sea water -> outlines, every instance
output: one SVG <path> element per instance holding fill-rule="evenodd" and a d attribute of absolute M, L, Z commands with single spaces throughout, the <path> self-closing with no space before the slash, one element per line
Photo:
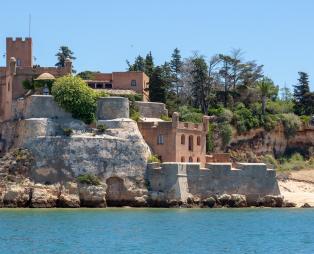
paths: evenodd
<path fill-rule="evenodd" d="M 268 253 L 314 253 L 314 209 L 129 209 L 0 209 L 0 254 L 63 253 L 145 253 L 149 254 L 158 253 Z"/>

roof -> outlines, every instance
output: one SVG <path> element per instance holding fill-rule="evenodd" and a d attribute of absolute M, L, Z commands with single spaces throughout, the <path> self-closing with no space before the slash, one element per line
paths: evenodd
<path fill-rule="evenodd" d="M 55 80 L 55 77 L 51 74 L 46 72 L 41 74 L 34 80 Z"/>

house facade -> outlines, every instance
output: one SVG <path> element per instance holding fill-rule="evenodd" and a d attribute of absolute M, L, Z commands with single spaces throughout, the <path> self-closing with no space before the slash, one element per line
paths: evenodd
<path fill-rule="evenodd" d="M 204 116 L 202 124 L 198 124 L 183 122 L 179 122 L 179 113 L 174 113 L 171 122 L 159 121 L 161 122 L 139 122 L 138 125 L 143 137 L 152 150 L 155 155 L 157 155 L 162 162 L 200 162 L 203 166 L 206 162 L 206 137 L 208 130 L 209 120 L 208 116 Z"/>

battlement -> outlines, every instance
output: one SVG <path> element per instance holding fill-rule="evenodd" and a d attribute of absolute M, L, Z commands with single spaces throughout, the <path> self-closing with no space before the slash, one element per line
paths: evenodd
<path fill-rule="evenodd" d="M 175 163 L 160 163 L 148 164 L 147 171 L 147 180 L 152 191 L 164 192 L 168 195 L 174 195 L 172 198 L 181 200 L 189 194 L 203 198 L 211 194 L 231 194 L 254 195 L 278 195 L 280 194 L 275 171 L 271 169 L 267 169 L 266 165 L 262 163 L 238 163 L 236 168 L 233 168 L 231 163 L 207 163 L 203 169 L 199 163 Z"/>
<path fill-rule="evenodd" d="M 24 39 L 21 37 L 16 37 L 15 39 L 12 37 L 7 37 L 6 40 L 7 43 L 12 43 L 21 42 L 25 43 L 26 42 L 32 42 L 32 38 L 28 37 L 25 37 Z"/>

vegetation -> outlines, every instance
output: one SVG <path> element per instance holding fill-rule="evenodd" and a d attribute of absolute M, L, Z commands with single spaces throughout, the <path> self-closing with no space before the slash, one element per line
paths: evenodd
<path fill-rule="evenodd" d="M 55 65 L 55 66 L 60 67 L 64 67 L 66 59 L 75 60 L 74 54 L 73 51 L 70 50 L 69 47 L 65 46 L 61 46 L 59 49 L 58 53 L 54 56 L 57 56 L 58 61 Z"/>
<path fill-rule="evenodd" d="M 299 128 L 301 127 L 302 123 L 299 117 L 296 115 L 292 113 L 287 113 L 289 114 L 282 114 L 281 116 L 281 120 L 284 127 L 284 133 L 287 138 L 293 137 L 296 133 Z"/>
<path fill-rule="evenodd" d="M 58 105 L 62 107 L 66 111 L 72 113 L 73 117 L 80 119 L 86 123 L 89 124 L 95 120 L 96 105 L 97 93 L 84 82 L 81 78 L 72 76 L 64 76 L 56 79 L 52 88 L 52 94 L 54 98 Z"/>
<path fill-rule="evenodd" d="M 69 128 L 63 128 L 63 132 L 65 136 L 71 136 L 73 133 L 73 129 Z"/>
<path fill-rule="evenodd" d="M 105 132 L 108 128 L 105 124 L 100 124 L 98 125 L 97 126 L 97 132 L 101 134 Z"/>
<path fill-rule="evenodd" d="M 101 185 L 100 179 L 96 176 L 92 174 L 82 174 L 77 177 L 78 182 L 82 184 L 92 185 L 97 186 Z"/>
<path fill-rule="evenodd" d="M 151 154 L 148 158 L 148 163 L 160 163 L 160 161 L 157 155 L 155 155 Z"/>

